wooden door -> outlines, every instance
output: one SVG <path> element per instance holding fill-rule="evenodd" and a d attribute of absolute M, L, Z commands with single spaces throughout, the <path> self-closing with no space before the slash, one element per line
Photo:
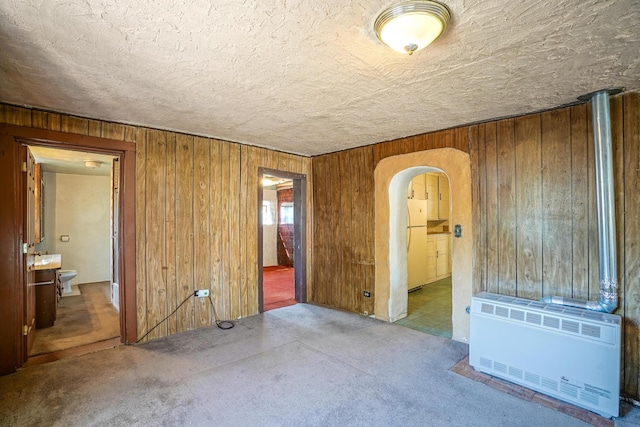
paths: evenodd
<path fill-rule="evenodd" d="M 112 305 L 118 310 L 120 310 L 120 294 L 119 249 L 119 211 L 120 207 L 119 203 L 120 197 L 120 163 L 118 159 L 113 159 L 111 167 L 111 209 L 110 220 L 111 237 L 110 241 L 111 249 L 111 287 L 110 292 Z"/>
<path fill-rule="evenodd" d="M 26 250 L 23 249 L 24 281 L 24 314 L 23 333 L 25 337 L 24 345 L 25 349 L 24 360 L 26 361 L 33 345 L 35 339 L 36 319 L 35 286 L 35 269 L 34 271 L 36 237 L 35 228 L 35 213 L 36 205 L 35 201 L 36 185 L 41 185 L 36 180 L 36 165 L 35 160 L 31 152 L 27 146 L 21 146 L 22 168 L 24 178 L 24 243 Z"/>

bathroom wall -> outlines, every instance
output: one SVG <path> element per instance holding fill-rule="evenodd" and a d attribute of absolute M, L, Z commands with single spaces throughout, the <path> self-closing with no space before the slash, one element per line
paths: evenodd
<path fill-rule="evenodd" d="M 275 189 L 271 189 L 265 188 L 263 191 L 263 201 L 267 201 L 271 203 L 271 207 L 273 216 L 272 218 L 273 222 L 271 225 L 263 225 L 263 266 L 278 266 L 277 249 L 277 216 L 278 212 L 277 207 L 277 193 Z"/>
<path fill-rule="evenodd" d="M 46 225 L 46 240 L 49 253 L 60 253 L 62 257 L 62 269 L 78 270 L 78 274 L 72 283 L 77 284 L 110 280 L 110 248 L 109 244 L 110 226 L 110 190 L 111 184 L 109 176 L 95 176 L 64 174 L 45 174 L 45 195 L 55 192 L 54 209 L 49 209 L 50 204 L 46 204 L 45 221 L 52 217 L 53 226 Z M 55 185 L 53 191 L 47 187 L 47 175 L 53 175 Z M 60 235 L 69 235 L 69 242 L 60 242 Z"/>

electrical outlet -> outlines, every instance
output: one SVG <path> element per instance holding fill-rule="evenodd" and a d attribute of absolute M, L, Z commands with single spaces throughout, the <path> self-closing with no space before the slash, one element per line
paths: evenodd
<path fill-rule="evenodd" d="M 209 296 L 209 290 L 207 289 L 202 289 L 200 290 L 196 290 L 194 294 L 196 297 L 200 298 L 204 298 Z"/>
<path fill-rule="evenodd" d="M 370 292 L 368 291 L 364 291 L 364 297 L 370 297 Z"/>

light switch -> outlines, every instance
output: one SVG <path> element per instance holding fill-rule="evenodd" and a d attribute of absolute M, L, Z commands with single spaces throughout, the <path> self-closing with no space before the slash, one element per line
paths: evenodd
<path fill-rule="evenodd" d="M 60 237 L 60 241 L 63 242 L 69 242 L 70 240 L 70 236 L 68 235 L 61 235 Z"/>

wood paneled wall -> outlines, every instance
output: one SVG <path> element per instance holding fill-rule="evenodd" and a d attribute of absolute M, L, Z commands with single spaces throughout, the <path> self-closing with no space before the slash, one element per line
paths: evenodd
<path fill-rule="evenodd" d="M 315 157 L 313 161 L 314 187 L 314 300 L 323 303 L 360 313 L 373 312 L 374 250 L 374 168 L 385 157 L 435 148 L 452 147 L 470 153 L 474 226 L 474 293 L 484 290 L 534 299 L 547 295 L 557 295 L 585 299 L 598 299 L 598 278 L 597 227 L 590 105 L 582 104 L 566 108 L 427 134 Z M 623 387 L 625 392 L 638 399 L 640 380 L 640 214 L 640 93 L 612 97 L 611 104 L 618 245 L 619 309 L 615 312 L 624 317 L 623 350 Z M 364 289 L 373 293 L 371 298 L 363 297 Z"/>
<path fill-rule="evenodd" d="M 142 336 L 171 312 L 196 289 L 209 289 L 218 317 L 222 319 L 235 319 L 258 313 L 258 261 L 257 257 L 258 223 L 258 192 L 261 188 L 257 168 L 262 167 L 307 175 L 307 235 L 311 236 L 312 217 L 311 200 L 311 159 L 246 145 L 170 132 L 87 119 L 0 104 L 0 123 L 5 123 L 133 142 L 136 146 L 136 287 L 138 336 Z M 177 312 L 149 335 L 150 339 L 214 324 L 213 312 L 207 299 L 190 298 Z M 307 276 L 308 295 L 312 296 L 311 275 L 312 246 L 307 238 Z"/>

